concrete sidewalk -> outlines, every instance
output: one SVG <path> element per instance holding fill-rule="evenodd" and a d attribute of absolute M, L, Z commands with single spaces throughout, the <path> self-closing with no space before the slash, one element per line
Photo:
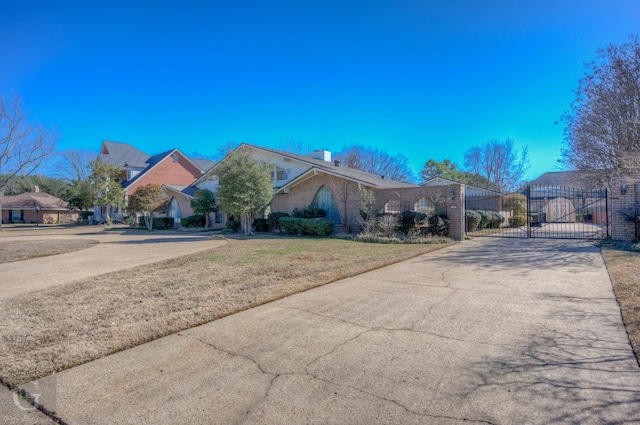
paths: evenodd
<path fill-rule="evenodd" d="M 584 424 L 640 422 L 640 372 L 627 338 L 605 266 L 597 248 L 575 241 L 496 239 L 476 239 L 398 264 L 283 299 L 124 351 L 22 386 L 38 394 L 43 405 L 69 424 L 160 424 L 169 423 L 216 424 L 327 423 L 331 424 L 466 423 L 513 424 L 579 423 Z"/>
<path fill-rule="evenodd" d="M 35 234 L 31 236 L 11 236 L 11 232 L 0 237 L 0 242 L 9 242 L 14 240 L 29 241 L 72 239 L 96 240 L 100 243 L 87 249 L 62 254 L 0 264 L 0 300 L 53 286 L 65 284 L 89 277 L 173 258 L 225 245 L 226 241 L 219 239 L 213 239 L 209 234 L 165 232 L 136 232 L 118 231 L 110 232 L 101 231 L 93 233 L 89 232 L 83 234 Z"/>

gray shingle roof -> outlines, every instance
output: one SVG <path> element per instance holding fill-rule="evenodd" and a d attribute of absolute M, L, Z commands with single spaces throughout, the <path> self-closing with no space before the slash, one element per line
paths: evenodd
<path fill-rule="evenodd" d="M 358 181 L 379 188 L 397 188 L 420 187 L 417 185 L 384 178 L 381 176 L 344 166 L 337 166 L 333 163 L 309 157 L 278 150 L 256 146 L 244 143 L 243 145 L 249 147 L 277 154 L 286 157 L 292 158 L 309 164 L 318 169 L 323 170 L 350 179 Z"/>
<path fill-rule="evenodd" d="M 98 161 L 102 163 L 111 165 L 121 169 L 124 169 L 127 165 L 132 167 L 141 168 L 146 168 L 148 159 L 150 158 L 150 155 L 128 144 L 119 142 L 105 141 L 104 140 L 101 152 L 98 156 Z M 108 153 L 102 153 L 105 148 Z"/>
<path fill-rule="evenodd" d="M 170 189 L 184 194 L 189 197 L 194 197 L 196 192 L 200 189 L 194 186 L 174 185 L 166 184 L 164 186 Z"/>
<path fill-rule="evenodd" d="M 583 183 L 583 184 L 589 180 L 587 175 L 581 171 L 561 171 L 557 172 L 546 172 L 536 179 L 530 182 L 530 185 L 570 185 L 574 184 Z"/>

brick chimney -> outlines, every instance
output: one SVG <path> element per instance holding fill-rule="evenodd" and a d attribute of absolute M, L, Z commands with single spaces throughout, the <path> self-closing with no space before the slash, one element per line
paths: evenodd
<path fill-rule="evenodd" d="M 35 193 L 39 193 L 40 191 L 39 187 L 38 185 L 34 185 L 33 192 Z"/>

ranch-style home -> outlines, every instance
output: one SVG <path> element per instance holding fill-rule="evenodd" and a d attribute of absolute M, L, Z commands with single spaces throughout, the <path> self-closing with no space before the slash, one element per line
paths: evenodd
<path fill-rule="evenodd" d="M 464 229 L 462 225 L 464 214 L 463 202 L 465 185 L 455 182 L 443 182 L 439 185 L 423 186 L 397 181 L 344 166 L 338 161 L 333 161 L 330 152 L 321 150 L 302 155 L 243 143 L 235 149 L 249 149 L 255 158 L 273 164 L 277 169 L 273 172 L 274 186 L 274 199 L 265 214 L 272 212 L 285 212 L 290 213 L 296 208 L 302 208 L 314 204 L 326 210 L 335 223 L 337 231 L 354 231 L 358 228 L 360 212 L 360 188 L 374 191 L 375 201 L 374 208 L 381 212 L 395 213 L 407 210 L 428 213 L 445 212 L 451 217 L 451 236 L 457 238 L 462 238 Z M 189 204 L 196 190 L 207 189 L 215 192 L 217 188 L 216 178 L 211 174 L 215 167 L 190 185 L 164 185 L 171 195 L 171 211 L 175 218 L 184 217 L 193 214 Z M 227 219 L 229 214 L 221 212 L 216 215 L 215 222 L 221 227 Z"/>
<path fill-rule="evenodd" d="M 67 202 L 47 193 L 40 192 L 38 186 L 35 186 L 33 192 L 28 192 L 12 196 L 4 196 L 2 200 L 2 223 L 20 223 L 51 224 L 70 223 L 77 220 L 78 213 L 70 209 Z"/>

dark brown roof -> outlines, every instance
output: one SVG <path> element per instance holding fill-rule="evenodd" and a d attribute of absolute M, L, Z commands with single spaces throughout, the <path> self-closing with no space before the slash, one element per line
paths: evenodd
<path fill-rule="evenodd" d="M 2 205 L 3 209 L 28 210 L 32 210 L 37 206 L 42 210 L 61 210 L 65 211 L 69 210 L 67 202 L 56 197 L 43 192 L 29 192 L 18 195 L 10 196 L 4 196 L 2 199 Z"/>

